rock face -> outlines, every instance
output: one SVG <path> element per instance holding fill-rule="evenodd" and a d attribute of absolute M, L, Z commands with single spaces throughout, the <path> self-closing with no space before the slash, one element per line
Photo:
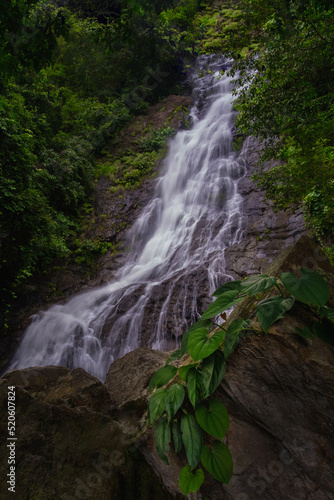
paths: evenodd
<path fill-rule="evenodd" d="M 244 143 L 240 154 L 244 159 L 245 163 L 246 175 L 239 180 L 238 189 L 243 198 L 243 211 L 245 215 L 245 227 L 242 239 L 239 244 L 228 247 L 225 251 L 226 267 L 235 279 L 262 272 L 275 260 L 282 251 L 292 246 L 305 231 L 303 216 L 301 210 L 294 212 L 275 211 L 271 202 L 265 199 L 264 194 L 250 178 L 256 169 L 260 148 L 258 141 L 253 138 L 248 138 Z M 267 169 L 272 165 L 267 163 Z"/>
<path fill-rule="evenodd" d="M 111 365 L 105 385 L 79 368 L 72 371 L 62 367 L 32 368 L 10 372 L 0 380 L 0 399 L 2 407 L 0 429 L 3 439 L 0 446 L 0 498 L 13 498 L 7 489 L 8 459 L 10 450 L 7 446 L 7 402 L 8 386 L 16 386 L 16 499 L 62 499 L 141 500 L 183 498 L 178 486 L 179 471 L 186 463 L 185 456 L 169 454 L 169 466 L 160 460 L 155 449 L 152 430 L 141 431 L 146 418 L 149 380 L 153 372 L 165 363 L 168 354 L 140 348 Z M 226 376 L 215 395 L 227 406 L 230 416 L 230 426 L 226 440 L 234 459 L 234 474 L 227 487 L 207 477 L 199 493 L 189 496 L 194 499 L 227 500 L 330 500 L 334 498 L 334 404 L 333 400 L 334 368 L 334 347 L 314 337 L 311 342 L 294 334 L 296 325 L 309 324 L 313 317 L 302 307 L 296 307 L 285 319 L 275 323 L 267 336 L 251 335 L 243 341 L 228 363 Z M 287 255 L 283 255 L 272 267 L 272 271 L 295 271 L 301 264 L 324 270 L 331 286 L 334 291 L 334 271 L 313 241 L 304 236 Z"/>
<path fill-rule="evenodd" d="M 227 376 L 218 392 L 228 409 L 231 416 L 230 428 L 227 440 L 234 460 L 234 475 L 228 487 L 223 489 L 228 499 L 245 500 L 259 498 L 267 500 L 294 499 L 312 499 L 317 500 L 334 498 L 334 410 L 332 388 L 334 377 L 334 349 L 315 338 L 311 347 L 294 335 L 277 326 L 267 339 L 250 338 L 244 342 L 229 364 Z M 212 500 L 220 497 L 222 489 L 217 484 L 209 488 Z"/>
<path fill-rule="evenodd" d="M 121 418 L 122 422 L 126 422 L 126 428 L 131 431 L 132 435 L 136 435 L 145 424 L 145 417 L 147 409 L 147 402 L 149 398 L 149 391 L 148 387 L 151 376 L 157 370 L 164 364 L 169 354 L 145 348 L 139 348 L 116 361 L 111 365 L 106 378 L 105 385 L 109 393 L 112 404 L 117 410 L 118 418 Z"/>
<path fill-rule="evenodd" d="M 13 497 L 13 493 L 8 490 L 9 457 L 11 452 L 6 443 L 14 443 L 13 451 L 15 456 L 15 498 L 20 500 L 33 499 L 47 500 L 52 499 L 145 500 L 172 499 L 137 449 L 133 439 L 133 428 L 126 427 L 125 421 L 118 412 L 106 388 L 101 382 L 80 369 L 70 371 L 64 367 L 52 367 L 34 368 L 9 372 L 0 382 L 1 419 L 0 426 L 2 440 L 0 448 L 0 499 L 8 499 Z M 15 386 L 16 440 L 7 440 L 7 403 L 8 387 Z M 154 353 L 146 373 L 148 377 L 166 357 L 159 352 L 156 359 Z M 132 403 L 133 415 L 136 415 L 136 399 Z M 122 381 L 121 377 L 113 382 L 115 387 Z M 141 416 L 144 412 L 144 406 L 141 400 Z M 136 432 L 140 429 L 137 424 Z"/>

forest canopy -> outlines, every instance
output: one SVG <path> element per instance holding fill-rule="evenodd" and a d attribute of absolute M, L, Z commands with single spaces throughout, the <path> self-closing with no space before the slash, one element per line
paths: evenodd
<path fill-rule="evenodd" d="M 36 271 L 46 269 L 56 257 L 67 257 L 73 250 L 74 235 L 80 222 L 80 211 L 90 198 L 100 159 L 108 142 L 123 128 L 133 115 L 144 112 L 150 104 L 171 93 L 179 92 L 178 83 L 184 76 L 185 65 L 194 57 L 196 36 L 191 27 L 200 7 L 198 1 L 190 0 L 155 2 L 142 1 L 80 0 L 5 0 L 0 11 L 0 62 L 1 66 L 0 95 L 0 245 L 1 266 L 0 271 L 2 309 L 8 308 L 12 298 L 19 293 L 22 282 Z"/>
<path fill-rule="evenodd" d="M 334 6 L 329 0 L 243 0 L 239 3 L 237 19 L 238 29 L 222 44 L 236 60 L 233 70 L 238 85 L 236 90 L 237 125 L 242 133 L 259 137 L 263 146 L 263 160 L 276 160 L 276 166 L 268 171 L 264 165 L 254 177 L 265 190 L 268 197 L 276 203 L 279 208 L 303 207 L 306 220 L 314 231 L 330 258 L 334 260 L 333 234 L 334 220 L 334 26 L 333 22 Z"/>

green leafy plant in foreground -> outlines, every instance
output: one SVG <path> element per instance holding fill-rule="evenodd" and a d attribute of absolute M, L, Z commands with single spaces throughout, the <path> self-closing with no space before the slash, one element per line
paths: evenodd
<path fill-rule="evenodd" d="M 168 465 L 167 453 L 173 440 L 175 453 L 179 453 L 184 448 L 188 463 L 180 472 L 179 483 L 182 492 L 186 495 L 199 489 L 204 481 L 204 473 L 199 463 L 216 479 L 224 483 L 229 483 L 233 472 L 233 463 L 231 453 L 223 441 L 229 427 L 229 416 L 226 408 L 222 402 L 211 397 L 224 378 L 226 361 L 239 343 L 247 330 L 254 330 L 250 325 L 250 319 L 239 318 L 218 326 L 214 319 L 219 315 L 226 320 L 226 312 L 247 297 L 254 296 L 256 316 L 263 332 L 267 333 L 274 322 L 283 317 L 293 307 L 295 300 L 314 309 L 320 320 L 313 323 L 311 328 L 296 329 L 296 333 L 307 338 L 312 338 L 312 333 L 323 340 L 333 344 L 334 340 L 324 325 L 325 321 L 334 322 L 334 310 L 326 305 L 330 295 L 329 287 L 321 275 L 303 266 L 300 270 L 300 278 L 291 273 L 283 273 L 279 278 L 265 274 L 249 277 L 241 281 L 231 281 L 217 289 L 213 295 L 217 298 L 207 309 L 199 320 L 186 331 L 182 339 L 181 346 L 168 359 L 165 365 L 153 374 L 148 388 L 153 392 L 148 404 L 148 424 L 156 426 L 155 441 L 159 457 Z M 177 368 L 172 363 L 189 354 L 181 367 Z"/>

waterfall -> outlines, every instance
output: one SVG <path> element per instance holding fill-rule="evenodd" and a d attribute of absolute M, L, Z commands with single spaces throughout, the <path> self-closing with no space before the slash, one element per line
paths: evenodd
<path fill-rule="evenodd" d="M 221 76 L 220 70 L 228 65 L 229 61 L 211 56 L 201 56 L 192 77 L 194 104 L 190 114 L 191 126 L 186 130 L 179 131 L 170 142 L 160 178 L 156 181 L 155 194 L 129 232 L 128 237 L 130 250 L 125 263 L 116 273 L 111 283 L 101 288 L 78 295 L 62 305 L 56 305 L 34 317 L 8 369 L 15 369 L 31 366 L 64 365 L 70 368 L 81 367 L 103 381 L 111 362 L 143 344 L 158 349 L 174 349 L 186 328 L 198 319 L 214 289 L 229 278 L 224 261 L 224 248 L 241 240 L 245 219 L 241 211 L 242 201 L 237 189 L 238 179 L 245 174 L 245 159 L 233 152 L 232 143 L 233 112 L 231 89 L 231 78 L 225 74 Z"/>

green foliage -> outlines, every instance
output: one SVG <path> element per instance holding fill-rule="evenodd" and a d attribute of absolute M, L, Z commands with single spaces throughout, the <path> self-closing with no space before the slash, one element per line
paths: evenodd
<path fill-rule="evenodd" d="M 329 298 L 330 292 L 328 287 L 323 277 L 311 270 L 307 268 L 302 267 L 300 271 L 301 275 L 301 280 L 291 273 L 282 273 L 281 280 L 288 292 L 301 302 L 308 304 L 312 304 L 321 307 L 325 305 Z"/>
<path fill-rule="evenodd" d="M 167 415 L 169 419 L 173 417 L 177 412 L 181 406 L 183 402 L 185 394 L 184 387 L 180 384 L 176 384 L 171 386 L 171 387 L 167 389 L 165 405 Z"/>
<path fill-rule="evenodd" d="M 151 393 L 155 388 L 163 387 L 162 386 L 164 385 L 170 380 L 174 377 L 177 372 L 177 370 L 174 366 L 170 365 L 168 365 L 159 369 L 153 376 L 150 381 L 149 388 Z"/>
<path fill-rule="evenodd" d="M 158 151 L 165 143 L 167 139 L 175 135 L 176 131 L 172 128 L 167 125 L 163 125 L 163 126 L 156 130 L 151 128 L 149 136 L 142 139 L 140 143 L 140 148 L 144 151 L 149 152 Z"/>
<path fill-rule="evenodd" d="M 211 336 L 208 336 L 208 331 L 204 328 L 197 330 L 193 332 L 189 338 L 188 343 L 188 350 L 194 361 L 198 361 L 205 358 L 209 356 L 214 352 L 215 352 L 223 339 L 224 333 L 219 331 L 215 333 Z"/>
<path fill-rule="evenodd" d="M 249 295 L 253 295 L 271 289 L 276 283 L 276 277 L 270 277 L 266 275 L 258 275 L 260 276 L 255 276 L 247 278 L 240 283 L 240 289 L 245 292 Z"/>
<path fill-rule="evenodd" d="M 66 236 L 73 230 L 74 225 L 62 212 L 57 212 L 44 188 L 44 179 L 39 168 L 35 167 L 37 159 L 36 154 L 37 140 L 34 134 L 35 122 L 35 114 L 25 106 L 24 98 L 10 88 L 7 94 L 1 96 L 0 105 L 0 230 L 3 235 L 1 243 L 1 255 L 2 261 L 1 272 L 2 291 L 10 293 L 14 285 L 17 286 L 22 279 L 31 275 L 35 268 L 37 262 L 49 263 L 56 256 L 67 254 Z"/>
<path fill-rule="evenodd" d="M 251 19 L 245 17 L 243 9 L 240 9 L 240 2 L 236 2 L 229 0 L 216 2 L 197 17 L 197 21 L 201 32 L 201 50 L 205 53 L 215 53 L 233 51 L 233 58 L 244 57 L 257 48 L 256 40 L 252 32 L 254 25 Z"/>
<path fill-rule="evenodd" d="M 332 334 L 331 330 L 326 321 L 322 322 L 314 322 L 312 325 L 312 330 L 314 334 L 315 335 L 322 340 L 332 345 L 334 345 L 334 338 Z"/>
<path fill-rule="evenodd" d="M 182 416 L 180 425 L 182 434 L 182 438 L 184 445 L 188 462 L 192 469 L 197 466 L 200 460 L 203 443 L 203 435 L 201 430 L 194 416 L 190 414 L 187 414 Z"/>
<path fill-rule="evenodd" d="M 165 417 L 163 417 L 158 421 L 155 433 L 155 441 L 157 450 L 160 458 L 168 465 L 168 460 L 166 454 L 169 450 L 169 444 L 171 440 L 171 430 Z"/>
<path fill-rule="evenodd" d="M 56 6 L 53 2 L 34 0 L 18 0 L 14 2 L 11 0 L 3 0 L 0 13 L 0 63 L 2 70 L 2 77 L 7 83 L 11 76 L 22 77 L 26 70 L 36 69 L 40 69 L 51 61 L 53 53 L 57 45 L 57 38 L 62 35 L 66 36 L 68 29 L 66 22 L 67 13 L 66 9 Z"/>
<path fill-rule="evenodd" d="M 179 422 L 176 420 L 174 420 L 172 424 L 172 430 L 174 445 L 175 453 L 179 453 L 183 446 L 182 435 Z"/>
<path fill-rule="evenodd" d="M 330 258 L 333 259 L 334 196 L 333 181 L 334 174 L 333 149 L 334 145 L 333 124 L 334 29 L 332 21 L 334 8 L 331 2 L 311 0 L 284 2 L 277 0 L 241 0 L 239 4 L 238 34 L 225 37 L 221 48 L 235 57 L 236 61 L 232 71 L 236 78 L 236 108 L 239 112 L 236 120 L 239 132 L 258 137 L 263 145 L 262 160 L 276 160 L 276 166 L 269 170 L 260 165 L 254 178 L 266 191 L 268 198 L 273 200 L 279 208 L 303 206 L 307 223 L 315 233 Z M 219 37 L 219 26 L 215 29 Z"/>
<path fill-rule="evenodd" d="M 196 368 L 192 367 L 187 371 L 186 376 L 186 384 L 188 396 L 189 400 L 194 408 L 196 407 L 197 403 L 201 400 L 202 396 L 203 388 L 201 372 Z"/>
<path fill-rule="evenodd" d="M 106 172 L 114 183 L 113 189 L 131 188 L 140 184 L 145 176 L 151 174 L 153 167 L 163 152 L 163 143 L 175 132 L 167 125 L 151 133 L 138 147 L 137 155 L 125 152 L 111 165 L 101 160 L 111 141 L 136 113 L 145 113 L 150 103 L 156 102 L 163 96 L 177 91 L 177 83 L 184 74 L 186 64 L 183 58 L 191 58 L 196 52 L 194 19 L 199 6 L 195 0 L 167 1 L 163 2 L 104 0 L 93 2 L 89 0 L 56 3 L 46 0 L 5 0 L 0 11 L 0 62 L 2 72 L 0 82 L 0 274 L 1 286 L 0 301 L 7 312 L 23 281 L 35 273 L 49 268 L 53 260 L 59 258 L 70 258 L 83 265 L 92 265 L 96 257 L 111 247 L 108 243 L 75 237 L 75 232 L 79 229 L 81 209 L 90 201 L 94 179 Z M 194 33 L 185 33 L 183 22 Z M 184 18 L 176 22 L 179 15 Z"/>
<path fill-rule="evenodd" d="M 222 352 L 217 350 L 212 354 L 203 360 L 201 372 L 201 385 L 203 392 L 203 397 L 206 398 L 216 390 L 220 384 L 224 377 L 226 369 L 224 356 Z M 225 341 L 225 352 L 226 350 L 226 339 Z"/>
<path fill-rule="evenodd" d="M 153 394 L 149 400 L 148 411 L 149 424 L 151 425 L 161 416 L 165 409 L 166 394 L 167 390 L 165 389 L 160 389 Z"/>
<path fill-rule="evenodd" d="M 98 171 L 99 175 L 107 175 L 113 184 L 112 190 L 116 191 L 122 188 L 130 189 L 140 184 L 144 178 L 152 174 L 157 163 L 162 157 L 165 152 L 165 144 L 167 139 L 175 134 L 175 130 L 166 124 L 157 129 L 150 128 L 149 133 L 145 132 L 139 140 L 137 146 L 122 151 L 120 155 L 116 156 L 115 160 L 111 162 L 106 162 L 100 165 Z"/>
<path fill-rule="evenodd" d="M 180 473 L 179 484 L 181 491 L 186 495 L 191 492 L 195 492 L 199 490 L 204 481 L 204 474 L 202 469 L 198 469 L 194 474 L 190 471 L 192 470 L 189 464 L 182 469 Z"/>
<path fill-rule="evenodd" d="M 121 157 L 120 161 L 121 169 L 123 169 L 124 173 L 115 183 L 116 187 L 118 184 L 127 188 L 132 187 L 138 185 L 141 180 L 147 175 L 150 174 L 159 157 L 158 153 L 152 152 L 150 153 L 140 153 L 135 156 L 135 158 L 131 155 Z"/>
<path fill-rule="evenodd" d="M 150 390 L 159 387 L 152 395 L 148 404 L 148 421 L 150 426 L 157 422 L 156 444 L 159 455 L 166 463 L 171 439 L 177 454 L 184 446 L 188 463 L 180 472 L 179 485 L 185 495 L 198 490 L 203 482 L 203 471 L 197 467 L 200 461 L 209 474 L 219 481 L 226 483 L 230 481 L 233 471 L 233 463 L 230 451 L 223 442 L 229 427 L 229 418 L 227 410 L 223 403 L 211 397 L 225 376 L 226 361 L 242 339 L 246 331 L 256 330 L 255 323 L 249 324 L 255 313 L 263 332 L 267 334 L 271 326 L 285 315 L 293 306 L 296 301 L 308 306 L 311 312 L 319 318 L 310 328 L 296 328 L 296 333 L 307 339 L 312 339 L 312 333 L 326 342 L 334 343 L 334 310 L 326 305 L 329 298 L 329 289 L 325 280 L 316 272 L 304 267 L 300 271 L 301 279 L 291 273 L 284 273 L 280 276 L 259 275 L 227 283 L 216 290 L 213 295 L 216 299 L 203 314 L 201 319 L 187 330 L 183 337 L 181 346 L 168 359 L 165 366 L 159 369 L 152 377 L 150 383 Z M 238 318 L 229 323 L 217 324 L 214 318 L 250 295 L 254 301 L 251 319 Z M 179 368 L 174 367 L 171 363 L 178 361 Z M 168 388 L 160 388 L 166 384 Z M 184 359 L 181 365 L 180 358 Z M 268 293 L 274 293 L 271 297 Z"/>
<path fill-rule="evenodd" d="M 238 290 L 229 290 L 219 295 L 218 299 L 212 303 L 202 316 L 202 319 L 206 319 L 211 318 L 229 309 L 239 302 L 241 298 L 238 298 L 239 292 Z"/>
<path fill-rule="evenodd" d="M 107 251 L 111 249 L 115 250 L 115 245 L 109 242 L 91 239 L 89 240 L 85 240 L 75 239 L 71 246 L 71 249 L 75 257 L 75 262 L 78 264 L 84 264 L 89 266 L 93 265 L 95 260 L 98 255 L 104 255 Z"/>
<path fill-rule="evenodd" d="M 192 368 L 196 368 L 197 364 L 189 364 L 191 365 L 182 366 L 179 370 L 179 375 L 181 379 L 185 382 L 186 382 L 187 378 L 188 371 Z M 184 354 L 187 352 L 186 350 Z"/>
<path fill-rule="evenodd" d="M 221 482 L 228 484 L 232 476 L 233 472 L 233 462 L 231 454 L 227 446 L 219 441 L 214 441 L 212 449 L 207 446 L 203 446 L 201 457 L 201 461 L 206 470 L 216 479 Z"/>
<path fill-rule="evenodd" d="M 224 356 L 226 360 L 229 357 L 242 339 L 242 335 L 245 330 L 247 330 L 249 322 L 242 319 L 238 318 L 230 324 L 227 330 L 225 335 L 224 350 Z"/>
<path fill-rule="evenodd" d="M 207 409 L 205 405 L 202 403 L 197 406 L 195 410 L 196 419 L 199 424 L 204 431 L 210 435 L 217 438 L 217 439 L 222 440 L 227 432 L 229 425 L 229 418 L 227 410 L 221 402 L 217 400 L 211 399 L 209 402 L 209 408 Z"/>
<path fill-rule="evenodd" d="M 294 297 L 275 296 L 262 300 L 257 306 L 257 314 L 260 324 L 266 334 L 272 325 L 272 324 L 279 319 L 284 317 L 285 312 L 289 310 L 293 306 L 294 302 Z"/>

